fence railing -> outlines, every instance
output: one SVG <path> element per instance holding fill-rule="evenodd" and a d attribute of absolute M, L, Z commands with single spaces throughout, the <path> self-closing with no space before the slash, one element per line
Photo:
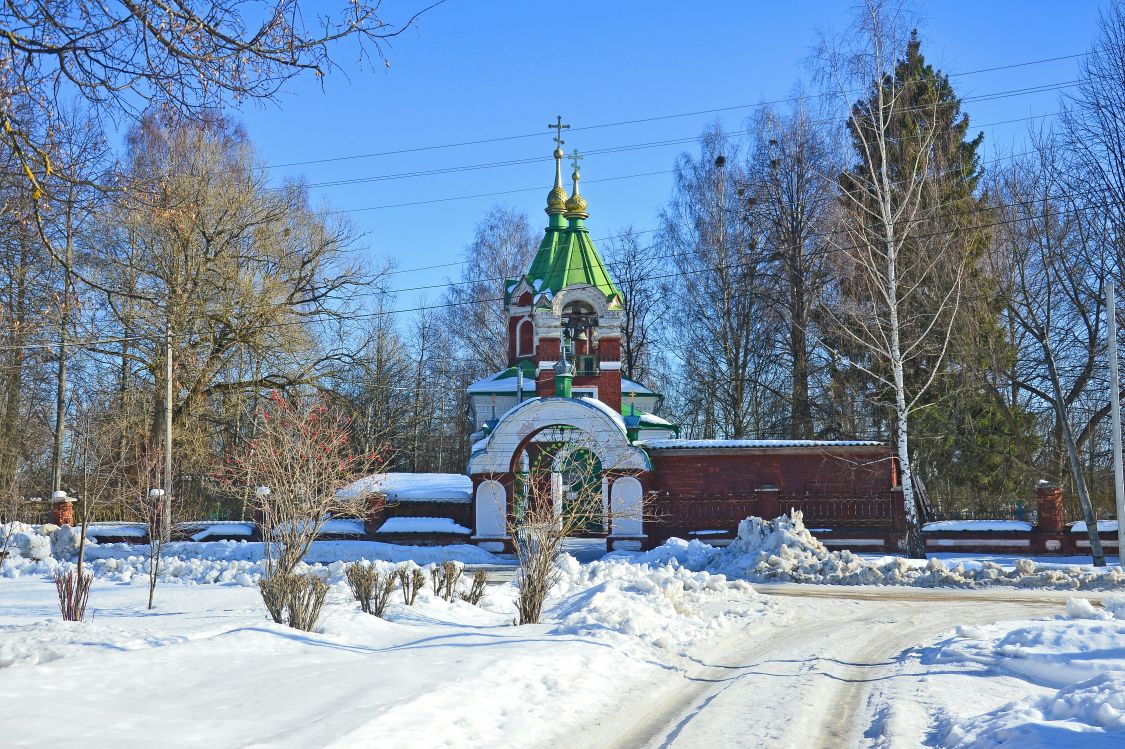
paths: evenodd
<path fill-rule="evenodd" d="M 806 525 L 823 524 L 833 526 L 892 527 L 901 514 L 900 499 L 888 493 L 881 495 L 875 495 L 860 497 L 827 497 L 811 495 L 782 495 L 779 499 L 782 512 L 787 514 L 794 509 L 803 513 Z"/>
<path fill-rule="evenodd" d="M 749 515 L 770 518 L 795 510 L 802 511 L 806 525 L 877 527 L 893 528 L 902 516 L 901 495 L 889 492 L 883 494 L 858 496 L 813 494 L 784 494 L 769 496 L 750 495 L 708 499 L 684 497 L 659 497 L 653 504 L 654 515 L 653 522 L 690 530 L 732 528 Z"/>

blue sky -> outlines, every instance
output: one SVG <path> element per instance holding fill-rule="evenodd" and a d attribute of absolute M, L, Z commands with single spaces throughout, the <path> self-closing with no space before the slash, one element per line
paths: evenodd
<path fill-rule="evenodd" d="M 430 12 L 387 51 L 390 68 L 357 66 L 354 46 L 339 47 L 335 58 L 342 67 L 321 86 L 309 77 L 293 82 L 276 104 L 247 108 L 239 114 L 265 159 L 276 165 L 537 133 L 543 134 L 492 143 L 272 168 L 275 176 L 303 175 L 310 184 L 360 179 L 369 181 L 313 187 L 313 196 L 349 216 L 363 236 L 360 248 L 374 259 L 395 258 L 399 269 L 392 282 L 399 290 L 439 283 L 458 276 L 459 267 L 412 271 L 415 267 L 458 262 L 475 224 L 496 202 L 529 212 L 534 224 L 546 224 L 542 211 L 553 174 L 548 124 L 560 113 L 573 127 L 565 148 L 585 151 L 695 137 L 716 119 L 727 129 L 741 129 L 755 102 L 787 98 L 807 73 L 806 61 L 821 30 L 833 32 L 846 27 L 850 2 L 586 2 L 553 3 L 452 0 Z M 1084 52 L 1094 36 L 1099 2 L 1003 2 L 932 1 L 920 7 L 924 55 L 947 72 L 968 71 Z M 596 240 L 627 226 L 650 229 L 671 191 L 671 169 L 676 155 L 695 146 L 682 143 L 587 156 L 583 161 L 584 195 L 589 202 L 591 232 Z M 964 98 L 1076 79 L 1077 59 L 954 78 L 954 86 Z M 966 103 L 974 126 L 1058 111 L 1059 92 L 1050 92 Z M 985 127 L 985 154 L 1022 148 L 1028 122 Z M 530 163 L 387 180 L 397 174 L 527 159 Z M 581 131 L 581 127 L 728 107 L 729 111 Z M 403 291 L 398 307 L 439 300 L 441 289 Z M 392 20 L 420 3 L 389 0 L 382 7 Z M 447 198 L 508 191 L 505 195 L 431 202 Z"/>

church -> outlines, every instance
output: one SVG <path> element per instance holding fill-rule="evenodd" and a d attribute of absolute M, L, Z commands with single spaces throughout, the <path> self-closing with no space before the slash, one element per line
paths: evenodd
<path fill-rule="evenodd" d="M 587 231 L 588 204 L 580 192 L 579 154 L 575 150 L 569 195 L 563 182 L 562 118 L 555 124 L 554 181 L 546 200 L 547 225 L 539 248 L 525 274 L 505 281 L 503 304 L 507 319 L 507 368 L 468 386 L 473 445 L 463 481 L 464 500 L 460 508 L 436 499 L 430 509 L 416 503 L 381 507 L 381 516 L 447 514 L 481 547 L 495 552 L 511 549 L 510 531 L 529 502 L 548 502 L 562 514 L 578 496 L 598 498 L 578 533 L 605 538 L 608 549 L 631 550 L 651 547 L 674 535 L 722 544 L 732 538 L 740 520 L 750 515 L 769 518 L 798 509 L 829 545 L 893 551 L 906 527 L 896 459 L 889 446 L 867 441 L 683 439 L 676 423 L 659 415 L 662 397 L 650 387 L 622 376 L 620 357 L 625 318 L 623 296 Z"/>

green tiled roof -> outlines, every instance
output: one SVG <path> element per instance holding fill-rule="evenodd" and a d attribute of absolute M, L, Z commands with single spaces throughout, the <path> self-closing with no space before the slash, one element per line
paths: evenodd
<path fill-rule="evenodd" d="M 582 219 L 571 218 L 564 228 L 562 216 L 552 215 L 539 249 L 526 276 L 530 283 L 540 292 L 547 291 L 555 294 L 567 287 L 580 284 L 587 284 L 597 288 L 612 302 L 619 300 L 620 293 L 609 274 L 605 264 L 592 241 Z"/>

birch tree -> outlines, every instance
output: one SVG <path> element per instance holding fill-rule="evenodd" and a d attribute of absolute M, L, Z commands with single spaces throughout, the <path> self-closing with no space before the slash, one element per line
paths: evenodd
<path fill-rule="evenodd" d="M 857 46 L 824 44 L 820 50 L 821 74 L 832 95 L 845 102 L 857 86 L 868 92 L 849 107 L 846 125 L 857 159 L 841 178 L 842 231 L 832 237 L 846 295 L 838 292 L 823 307 L 825 315 L 862 355 L 848 361 L 885 387 L 889 394 L 907 525 L 906 552 L 916 559 L 924 556 L 910 439 L 911 414 L 922 406 L 947 353 L 961 300 L 961 288 L 968 262 L 948 230 L 925 231 L 940 218 L 942 208 L 932 189 L 941 118 L 941 98 L 921 102 L 905 84 L 898 68 L 910 38 L 904 6 L 887 0 L 865 0 L 857 11 L 853 38 L 860 40 Z M 927 371 L 914 383 L 907 382 L 907 369 L 920 360 L 926 362 Z"/>

